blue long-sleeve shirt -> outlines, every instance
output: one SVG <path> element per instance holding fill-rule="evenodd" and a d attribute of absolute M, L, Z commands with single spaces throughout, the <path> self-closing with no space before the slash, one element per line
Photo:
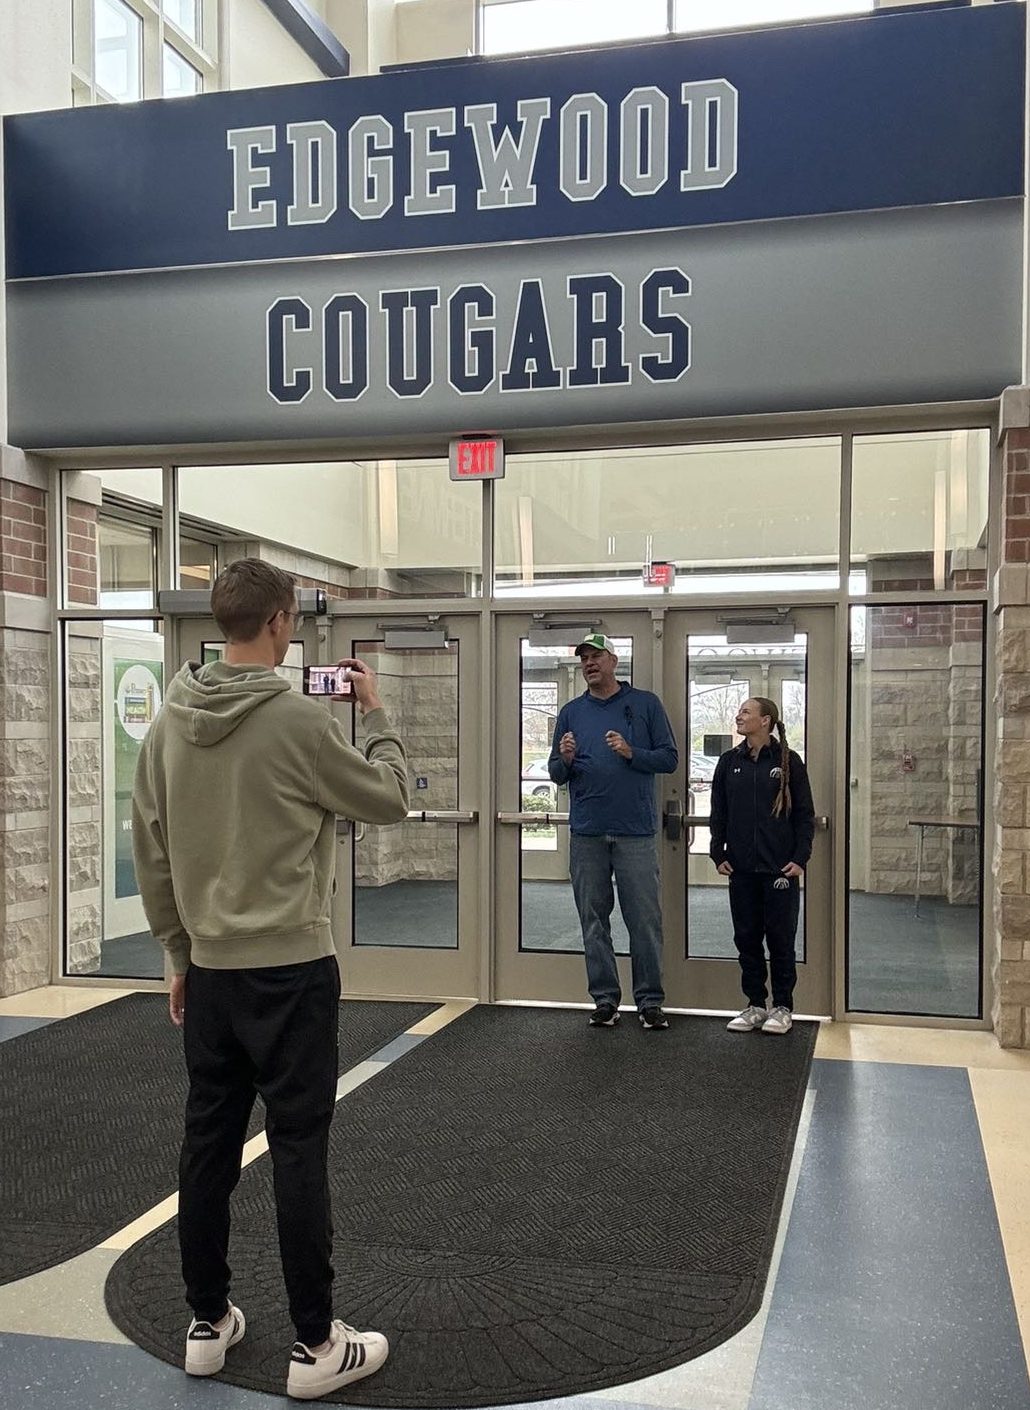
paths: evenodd
<path fill-rule="evenodd" d="M 570 829 L 573 834 L 592 836 L 649 836 L 657 831 L 657 810 L 654 774 L 674 772 L 678 762 L 677 748 L 665 710 L 655 694 L 623 684 L 618 692 L 604 701 L 585 692 L 562 707 L 557 719 L 548 766 L 550 777 L 558 785 L 568 784 L 570 793 Z M 609 730 L 619 732 L 634 751 L 630 760 L 619 756 L 604 740 Z M 570 766 L 559 754 L 559 741 L 570 730 L 576 739 L 576 753 Z"/>

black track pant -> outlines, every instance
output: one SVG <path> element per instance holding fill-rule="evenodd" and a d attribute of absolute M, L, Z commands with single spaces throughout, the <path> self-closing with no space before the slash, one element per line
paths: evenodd
<path fill-rule="evenodd" d="M 799 916 L 800 892 L 798 879 L 789 879 L 774 874 L 734 871 L 729 879 L 729 895 L 735 942 L 742 971 L 742 989 L 749 1002 L 759 1007 L 765 1007 L 767 992 L 767 974 L 771 981 L 773 1005 L 791 1008 L 796 980 L 795 941 Z M 768 946 L 768 970 L 763 942 Z"/>
<path fill-rule="evenodd" d="M 338 1005 L 341 981 L 335 956 L 307 963 L 251 970 L 211 970 L 191 966 L 186 977 L 184 1030 L 186 1063 L 190 1081 L 180 1167 L 179 1236 L 187 1301 L 198 1320 L 217 1321 L 226 1313 L 231 1274 L 228 1259 L 230 1195 L 239 1179 L 246 1129 L 257 1092 L 266 1105 L 266 1128 L 272 1160 L 280 1249 L 291 1317 L 299 1340 L 313 1346 L 327 1339 L 332 1315 L 332 1225 L 327 1173 L 327 1147 L 338 1073 Z"/>

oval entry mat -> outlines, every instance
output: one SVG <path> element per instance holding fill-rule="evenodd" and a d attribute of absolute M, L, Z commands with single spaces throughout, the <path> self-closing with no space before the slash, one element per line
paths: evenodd
<path fill-rule="evenodd" d="M 384 1370 L 334 1396 L 341 1402 L 384 1407 L 493 1406 L 575 1394 L 642 1378 L 699 1355 L 742 1328 L 760 1306 L 818 1026 L 800 1023 L 785 1038 L 727 1033 L 722 1019 L 673 1017 L 668 1032 L 645 1032 L 629 1017 L 616 1029 L 588 1029 L 583 1012 L 480 1006 L 340 1102 L 329 1141 L 336 1239 L 336 1313 L 355 1325 L 386 1331 L 393 1349 Z M 247 1338 L 229 1356 L 222 1378 L 242 1386 L 282 1395 L 291 1339 L 278 1256 L 268 1157 L 245 1170 L 235 1200 L 232 1248 L 233 1294 L 248 1316 Z M 129 1250 L 112 1269 L 106 1288 L 108 1310 L 125 1335 L 164 1360 L 180 1365 L 188 1317 L 180 1282 L 174 1221 Z"/>

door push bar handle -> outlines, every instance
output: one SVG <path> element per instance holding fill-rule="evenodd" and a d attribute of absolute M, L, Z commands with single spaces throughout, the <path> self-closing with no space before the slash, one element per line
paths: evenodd
<path fill-rule="evenodd" d="M 672 799 L 667 803 L 664 813 L 664 827 L 667 838 L 673 842 L 679 841 L 682 835 L 684 816 L 682 800 Z"/>
<path fill-rule="evenodd" d="M 469 823 L 477 820 L 479 814 L 474 811 L 450 811 L 416 810 L 407 812 L 406 821 L 431 822 Z M 341 841 L 353 831 L 355 841 L 361 841 L 366 832 L 367 824 L 363 822 L 353 822 L 345 816 L 337 815 L 335 822 L 336 837 Z"/>
<path fill-rule="evenodd" d="M 475 811 L 451 810 L 412 810 L 407 813 L 407 821 L 422 822 L 434 822 L 469 823 L 477 820 L 479 814 Z"/>
<path fill-rule="evenodd" d="M 548 826 L 567 825 L 569 821 L 569 815 L 565 813 L 539 812 L 502 812 L 496 814 L 497 821 L 503 824 L 514 825 L 543 825 Z"/>

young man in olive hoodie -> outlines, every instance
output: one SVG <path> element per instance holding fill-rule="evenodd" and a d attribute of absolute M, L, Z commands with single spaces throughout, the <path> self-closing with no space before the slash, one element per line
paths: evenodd
<path fill-rule="evenodd" d="M 273 1168 L 282 1265 L 297 1339 L 291 1357 L 286 1391 L 297 1398 L 313 1399 L 378 1370 L 389 1352 L 384 1335 L 352 1329 L 332 1317 L 332 1226 L 327 1174 L 327 1140 L 336 1095 L 339 974 L 330 927 L 337 815 L 379 824 L 399 822 L 408 810 L 405 750 L 383 711 L 374 674 L 362 661 L 348 661 L 368 736 L 364 757 L 322 703 L 297 694 L 274 671 L 285 657 L 297 620 L 295 582 L 289 574 L 259 560 L 243 559 L 223 570 L 212 590 L 212 611 L 228 642 L 222 662 L 183 666 L 140 750 L 133 798 L 133 845 L 137 879 L 150 928 L 168 952 L 172 968 L 170 1018 L 182 1027 L 190 1085 L 180 1166 L 179 1233 L 187 1300 L 194 1314 L 186 1340 L 185 1370 L 194 1375 L 215 1374 L 245 1332 L 243 1313 L 229 1301 L 229 1197 L 239 1178 L 243 1145 L 256 1092 L 263 1096 Z"/>

